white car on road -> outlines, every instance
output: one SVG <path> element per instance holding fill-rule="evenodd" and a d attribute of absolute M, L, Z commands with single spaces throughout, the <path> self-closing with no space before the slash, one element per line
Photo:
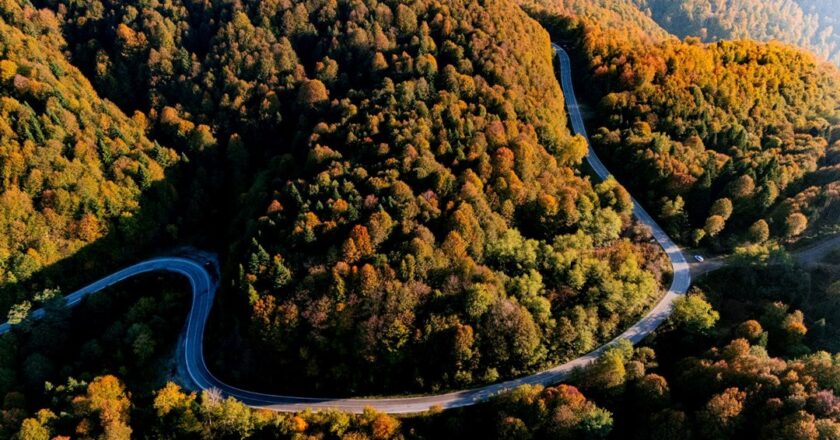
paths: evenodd
<path fill-rule="evenodd" d="M 701 263 L 705 261 L 704 259 L 705 258 L 700 255 L 694 255 L 694 259 L 698 262 Z"/>

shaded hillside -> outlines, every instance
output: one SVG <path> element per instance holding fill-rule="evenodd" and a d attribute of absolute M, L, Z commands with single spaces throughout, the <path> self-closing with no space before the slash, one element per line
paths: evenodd
<path fill-rule="evenodd" d="M 678 1 L 664 0 L 633 0 L 637 5 L 664 28 L 678 36 L 698 36 L 709 42 L 728 39 L 753 39 L 761 41 L 777 40 L 805 48 L 836 64 L 840 63 L 840 2 L 833 0 L 733 0 L 721 1 L 699 0 Z"/>
<path fill-rule="evenodd" d="M 236 358 L 220 360 L 224 372 L 240 383 L 256 377 L 278 378 L 278 384 L 259 383 L 259 387 L 289 387 L 279 377 L 306 376 L 310 388 L 346 390 L 434 389 L 481 382 L 523 373 L 591 348 L 642 312 L 658 292 L 655 247 L 630 244 L 635 232 L 629 229 L 629 195 L 613 181 L 594 186 L 575 171 L 585 153 L 585 144 L 569 135 L 547 34 L 515 6 L 503 1 L 411 2 L 346 1 L 338 2 L 95 2 L 90 8 L 73 1 L 39 1 L 58 12 L 71 58 L 93 79 L 99 90 L 127 109 L 139 108 L 152 114 L 155 134 L 186 152 L 207 151 L 200 191 L 212 207 L 229 203 L 233 214 L 227 295 L 220 296 L 228 312 L 217 329 Z"/>
<path fill-rule="evenodd" d="M 0 285 L 13 285 L 23 282 L 40 269 L 68 256 L 108 234 L 121 234 L 128 247 L 140 236 L 134 234 L 141 225 L 135 223 L 142 191 L 164 178 L 164 169 L 177 159 L 174 153 L 150 141 L 144 137 L 144 116 L 127 117 L 114 105 L 99 98 L 82 74 L 67 62 L 58 49 L 62 42 L 53 13 L 23 10 L 14 3 L 4 5 L 0 20 Z M 0 311 L 4 313 L 12 303 L 29 298 L 31 292 L 13 293 L 13 287 L 0 296 Z"/>

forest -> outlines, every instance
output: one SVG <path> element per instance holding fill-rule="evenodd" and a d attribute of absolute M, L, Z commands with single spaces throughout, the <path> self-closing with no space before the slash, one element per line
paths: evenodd
<path fill-rule="evenodd" d="M 686 241 L 696 244 L 706 241 L 765 242 L 768 238 L 795 239 L 807 231 L 818 231 L 822 227 L 832 228 L 838 224 L 837 210 L 840 179 L 836 166 L 840 147 L 840 72 L 808 55 L 783 46 L 748 42 L 718 43 L 707 46 L 686 42 L 663 45 L 643 54 L 638 53 L 623 66 L 616 66 L 616 77 L 610 78 L 611 63 L 595 68 L 604 72 L 605 80 L 619 90 L 609 93 L 598 103 L 607 125 L 598 129 L 592 141 L 616 163 L 627 163 L 641 179 L 623 180 L 633 188 L 658 188 L 647 193 L 651 204 L 659 207 L 660 214 L 674 231 L 691 231 Z"/>
<path fill-rule="evenodd" d="M 56 14 L 70 58 L 101 92 L 126 110 L 148 113 L 148 133 L 191 160 L 179 194 L 194 194 L 184 216 L 209 210 L 218 216 L 216 233 L 228 233 L 226 279 L 232 284 L 219 300 L 229 312 L 215 320 L 210 332 L 222 339 L 215 361 L 226 380 L 246 386 L 252 378 L 299 376 L 307 380 L 258 384 L 271 389 L 341 393 L 437 390 L 513 377 L 576 356 L 616 334 L 655 301 L 668 272 L 645 230 L 632 224 L 629 194 L 614 181 L 594 184 L 578 170 L 587 145 L 567 132 L 562 94 L 554 77 L 548 34 L 514 5 L 501 0 L 403 3 L 371 1 L 341 2 L 94 2 L 91 8 L 72 1 L 35 2 Z"/>
<path fill-rule="evenodd" d="M 0 438 L 374 438 L 709 438 L 828 439 L 840 436 L 837 342 L 839 313 L 837 256 L 816 268 L 797 267 L 781 248 L 837 232 L 840 223 L 840 71 L 825 60 L 793 46 L 727 38 L 781 39 L 832 56 L 830 35 L 795 37 L 770 32 L 771 15 L 750 13 L 756 22 L 710 18 L 640 0 L 415 0 L 233 0 L 0 0 L 0 313 L 19 325 L 0 339 Z M 441 392 L 514 378 L 573 358 L 614 337 L 649 309 L 670 281 L 671 267 L 647 228 L 634 221 L 629 189 L 684 244 L 737 253 L 729 268 L 709 276 L 679 304 L 668 325 L 639 348 L 620 343 L 566 385 L 521 388 L 475 407 L 402 419 L 375 412 L 279 414 L 251 408 L 213 392 L 185 390 L 173 359 L 189 301 L 182 281 L 152 276 L 110 288 L 72 312 L 61 307 L 59 296 L 127 262 L 189 244 L 218 252 L 224 269 L 207 336 L 207 364 L 225 382 L 266 392 L 345 396 Z M 568 46 L 595 147 L 618 177 L 601 182 L 590 177 L 583 162 L 587 142 L 570 133 L 549 41 Z M 802 2 L 803 23 L 812 23 L 826 5 Z M 670 33 L 678 22 L 694 36 L 681 41 Z M 37 323 L 28 313 L 43 305 L 49 312 Z"/>
<path fill-rule="evenodd" d="M 578 43 L 576 40 L 594 33 L 603 38 L 604 31 L 609 31 L 609 35 L 621 42 L 636 41 L 647 44 L 675 37 L 657 22 L 633 0 L 558 0 L 554 1 L 538 0 L 516 0 L 521 8 L 552 32 L 552 37 L 564 37 L 560 40 Z M 610 46 L 615 45 L 616 41 L 611 41 Z M 571 31 L 577 29 L 577 33 Z"/>
<path fill-rule="evenodd" d="M 760 41 L 776 40 L 808 49 L 823 58 L 840 65 L 840 27 L 840 3 L 834 0 L 729 0 L 725 1 L 693 0 L 676 2 L 668 0 L 632 0 L 641 11 L 649 15 L 661 26 L 679 37 L 696 36 L 706 41 L 749 39 Z"/>
<path fill-rule="evenodd" d="M 584 90 L 593 104 L 592 140 L 595 147 L 625 185 L 655 213 L 672 236 L 681 238 L 685 244 L 727 251 L 746 243 L 760 244 L 770 240 L 790 242 L 836 232 L 840 221 L 838 154 L 840 146 L 840 70 L 801 50 L 778 43 L 762 43 L 744 40 L 704 44 L 694 37 L 681 41 L 671 37 L 651 40 L 649 32 L 628 32 L 601 27 L 599 17 L 616 15 L 591 5 L 580 15 L 570 15 L 550 3 L 526 2 L 526 8 L 557 37 L 573 42 L 584 48 L 579 60 L 592 86 Z"/>
<path fill-rule="evenodd" d="M 145 117 L 140 113 L 128 118 L 114 105 L 100 98 L 83 76 L 64 59 L 59 48 L 60 40 L 54 15 L 45 12 L 35 13 L 24 20 L 21 11 L 3 7 L 0 22 L 0 309 L 4 314 L 13 305 L 29 308 L 31 296 L 29 280 L 33 275 L 89 245 L 106 237 L 110 240 L 130 242 L 143 241 L 147 231 L 159 229 L 151 221 L 160 219 L 141 214 L 139 205 L 143 194 L 155 193 L 158 197 L 156 204 L 166 206 L 170 187 L 164 183 L 165 171 L 179 160 L 177 154 L 145 136 Z M 12 25 L 19 20 L 26 26 Z"/>
<path fill-rule="evenodd" d="M 24 439 L 46 439 L 63 435 L 77 435 L 83 438 L 220 438 L 419 439 L 475 437 L 493 439 L 595 439 L 628 438 L 663 439 L 716 439 L 739 438 L 812 440 L 833 439 L 840 435 L 840 358 L 835 353 L 840 325 L 840 251 L 809 267 L 798 266 L 790 255 L 778 251 L 771 260 L 744 257 L 734 260 L 731 267 L 704 277 L 690 293 L 676 304 L 673 316 L 650 340 L 635 349 L 627 342 L 615 345 L 590 367 L 577 373 L 570 383 L 550 387 L 526 386 L 474 407 L 447 411 L 433 410 L 415 417 L 394 417 L 368 410 L 358 416 L 332 411 L 283 414 L 253 409 L 209 391 L 191 393 L 170 382 L 157 389 L 131 373 L 124 379 L 109 373 L 47 385 L 46 397 L 31 405 L 22 392 L 7 393 L 0 419 L 0 436 Z M 164 280 L 139 280 L 125 292 L 98 295 L 81 316 L 63 317 L 68 326 L 88 313 L 105 314 L 99 325 L 121 328 L 144 325 L 182 312 L 155 306 L 151 296 L 140 299 L 125 312 L 114 312 L 120 301 L 109 301 L 114 294 L 136 297 L 134 290 L 149 289 Z M 4 360 L 14 350 L 7 335 L 0 342 Z M 178 304 L 177 297 L 166 294 L 168 304 Z M 88 343 L 108 343 L 107 338 Z"/>
<path fill-rule="evenodd" d="M 428 391 L 497 381 L 569 359 L 616 335 L 655 301 L 668 270 L 646 231 L 631 222 L 629 194 L 614 181 L 593 184 L 577 170 L 586 146 L 565 129 L 562 95 L 553 76 L 547 33 L 517 8 L 505 2 L 401 5 L 380 3 L 317 4 L 267 8 L 245 5 L 106 4 L 89 8 L 61 2 L 31 6 L 5 5 L 3 18 L 10 34 L 25 40 L 46 82 L 62 71 L 86 93 L 96 96 L 80 71 L 91 77 L 94 88 L 135 116 L 128 118 L 109 102 L 101 104 L 129 129 L 107 128 L 127 157 L 122 160 L 102 138 L 88 155 L 73 137 L 100 136 L 93 124 L 56 116 L 49 105 L 32 102 L 46 125 L 61 121 L 81 134 L 54 133 L 60 139 L 50 153 L 28 154 L 27 160 L 44 160 L 65 171 L 65 162 L 88 163 L 95 177 L 65 176 L 53 211 L 49 180 L 28 210 L 52 219 L 50 234 L 68 230 L 116 255 L 135 255 L 120 245 L 162 235 L 176 236 L 197 220 L 147 228 L 101 190 L 134 197 L 135 211 L 149 191 L 159 204 L 176 199 L 185 218 L 207 210 L 221 217 L 202 229 L 208 234 L 231 228 L 226 276 L 231 285 L 220 301 L 231 312 L 214 321 L 213 333 L 223 340 L 213 361 L 227 379 L 247 387 L 249 378 L 263 376 L 275 379 L 261 388 L 334 393 Z M 64 278 L 57 270 L 24 284 L 11 283 L 3 309 L 14 322 L 24 321 L 31 308 L 48 304 L 50 296 L 32 291 L 67 291 L 116 262 L 91 267 Z M 30 165 L 5 182 L 7 198 L 49 168 Z M 85 242 L 78 238 L 70 247 L 31 268 L 20 279 L 78 251 Z M 15 239 L 23 248 L 7 250 L 13 262 L 39 256 L 40 247 Z M 15 136 L 40 136 L 38 124 L 12 127 Z M 191 19 L 214 24 L 203 35 L 189 30 Z M 123 179 L 96 192 L 97 176 Z M 3 37 L 8 59 L 15 60 L 13 37 Z M 157 180 L 168 191 L 163 199 L 149 186 Z M 31 233 L 46 244 L 57 245 L 48 234 Z M 378 74 L 354 68 L 361 59 Z M 290 384 L 280 378 L 293 375 L 308 379 Z M 158 162 L 178 168 L 173 179 Z M 67 104 L 96 102 L 79 96 Z M 11 87 L 25 80 L 14 72 Z M 64 62 L 59 49 L 81 69 Z"/>

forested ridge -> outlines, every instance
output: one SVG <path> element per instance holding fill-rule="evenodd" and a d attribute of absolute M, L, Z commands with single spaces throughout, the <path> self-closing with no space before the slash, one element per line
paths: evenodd
<path fill-rule="evenodd" d="M 837 257 L 809 270 L 795 266 L 779 246 L 837 230 L 840 219 L 840 81 L 837 69 L 806 52 L 778 42 L 677 40 L 654 2 L 507 0 L 398 1 L 0 0 L 0 282 L 0 310 L 20 326 L 0 339 L 0 438 L 412 438 L 707 438 L 828 439 L 840 436 L 837 372 L 837 350 Z M 255 410 L 210 390 L 195 394 L 180 388 L 172 359 L 188 301 L 171 279 L 150 277 L 95 295 L 71 313 L 59 306 L 60 289 L 145 250 L 186 243 L 215 247 L 225 263 L 206 339 L 209 368 L 224 381 L 259 391 L 338 396 L 435 392 L 497 381 L 566 361 L 612 338 L 649 308 L 670 278 L 668 262 L 646 229 L 632 220 L 630 195 L 615 179 L 594 183 L 584 172 L 585 142 L 569 134 L 549 43 L 553 37 L 571 49 L 581 96 L 595 104 L 590 134 L 616 174 L 682 242 L 735 252 L 731 269 L 712 275 L 677 305 L 670 322 L 639 349 L 620 343 L 566 385 L 521 388 L 474 407 L 401 419 L 370 411 L 357 416 L 336 412 L 284 414 Z M 779 30 L 763 27 L 765 12 L 712 27 L 708 16 L 697 32 L 709 40 L 746 36 L 778 38 Z M 831 40 L 823 28 L 810 47 L 830 57 Z M 91 248 L 108 257 L 61 269 Z M 26 319 L 35 304 L 49 309 L 43 321 Z M 733 15 L 746 2 L 717 2 Z M 812 14 L 824 5 L 799 3 Z"/>
<path fill-rule="evenodd" d="M 346 393 L 447 389 L 515 376 L 574 357 L 618 333 L 652 304 L 669 269 L 645 230 L 632 224 L 629 194 L 613 180 L 593 185 L 578 169 L 587 145 L 567 132 L 561 91 L 554 77 L 548 34 L 512 3 L 498 0 L 404 3 L 369 1 L 335 2 L 103 2 L 45 1 L 21 8 L 22 17 L 40 14 L 53 20 L 55 45 L 88 76 L 99 92 L 142 120 L 149 136 L 181 153 L 179 220 L 166 229 L 174 237 L 205 231 L 218 243 L 227 243 L 222 303 L 227 311 L 213 321 L 212 335 L 221 339 L 215 366 L 228 381 L 261 388 Z M 291 385 L 281 377 L 306 378 Z"/>
<path fill-rule="evenodd" d="M 771 237 L 796 238 L 810 226 L 813 230 L 838 225 L 836 189 L 839 181 L 836 169 L 840 122 L 840 72 L 803 52 L 775 44 L 743 42 L 720 42 L 705 47 L 691 42 L 667 44 L 635 52 L 614 76 L 607 73 L 602 76 L 615 91 L 606 95 L 598 105 L 607 120 L 592 139 L 616 163 L 626 163 L 636 177 L 626 182 L 638 189 L 651 188 L 647 195 L 677 234 L 693 225 L 692 242 L 729 235 L 733 240 L 760 243 Z M 611 69 L 596 67 L 596 76 Z"/>
<path fill-rule="evenodd" d="M 644 255 L 628 243 L 616 242 L 631 213 L 628 194 L 613 181 L 593 187 L 573 171 L 585 152 L 585 144 L 566 133 L 560 93 L 553 78 L 547 35 L 512 5 L 502 2 L 415 5 L 406 28 L 398 19 L 386 31 L 398 35 L 397 46 L 419 39 L 406 53 L 415 58 L 414 70 L 394 60 L 382 72 L 381 83 L 358 83 L 362 99 L 343 100 L 331 93 L 331 113 L 344 115 L 316 125 L 308 143 L 307 168 L 296 178 L 272 183 L 264 215 L 253 224 L 254 235 L 240 270 L 239 285 L 252 307 L 252 330 L 261 344 L 236 361 L 256 369 L 271 365 L 308 378 L 316 387 L 385 390 L 397 385 L 420 389 L 439 389 L 520 374 L 589 349 L 627 323 L 618 310 L 630 317 L 641 312 L 658 291 L 655 278 L 643 270 Z"/>
<path fill-rule="evenodd" d="M 632 0 L 641 10 L 670 32 L 681 37 L 696 36 L 710 42 L 722 40 L 749 39 L 764 41 L 776 40 L 803 47 L 836 64 L 840 64 L 840 3 L 835 0 L 729 0 L 725 1 L 693 0 L 676 2 L 668 0 Z"/>
<path fill-rule="evenodd" d="M 163 180 L 165 169 L 177 161 L 175 153 L 149 140 L 144 133 L 145 118 L 140 113 L 129 119 L 113 104 L 99 98 L 87 80 L 65 60 L 60 51 L 62 41 L 55 16 L 47 11 L 22 10 L 15 2 L 6 2 L 0 14 L 0 287 L 0 309 L 5 313 L 13 303 L 24 306 L 32 295 L 27 282 L 33 274 L 107 235 L 130 241 L 141 241 L 148 235 L 141 229 L 157 227 L 145 223 L 139 205 L 141 195 Z M 162 197 L 156 202 L 164 206 L 167 200 Z"/>
<path fill-rule="evenodd" d="M 552 30 L 552 25 L 548 23 L 558 19 L 571 21 L 570 25 L 586 35 L 607 33 L 620 41 L 636 41 L 653 42 L 673 37 L 647 14 L 632 0 L 559 0 L 555 1 L 533 0 L 517 0 L 518 4 L 527 12 L 536 18 L 548 28 Z"/>
<path fill-rule="evenodd" d="M 557 37 L 567 39 L 582 47 L 581 58 L 587 68 L 581 71 L 596 85 L 586 93 L 597 103 L 592 132 L 593 142 L 619 177 L 659 217 L 673 236 L 682 236 L 685 243 L 726 249 L 749 243 L 760 244 L 768 240 L 791 241 L 836 230 L 838 224 L 837 173 L 838 125 L 840 121 L 840 74 L 836 68 L 799 49 L 777 43 L 734 41 L 703 44 L 696 39 L 679 40 L 671 38 L 652 40 L 635 33 L 601 28 L 589 18 L 598 11 L 581 16 L 569 15 L 538 2 L 531 10 Z"/>

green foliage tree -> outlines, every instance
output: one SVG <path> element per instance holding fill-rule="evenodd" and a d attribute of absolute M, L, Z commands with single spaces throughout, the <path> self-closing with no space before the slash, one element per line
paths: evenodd
<path fill-rule="evenodd" d="M 710 215 L 715 216 L 720 216 L 724 220 L 728 220 L 732 214 L 733 210 L 733 206 L 731 201 L 727 198 L 722 198 L 715 201 L 710 210 Z"/>
<path fill-rule="evenodd" d="M 205 420 L 205 426 L 209 433 L 214 433 L 223 436 L 236 436 L 242 438 L 246 438 L 252 434 L 254 427 L 250 411 L 245 405 L 230 397 L 224 398 L 216 392 L 209 390 L 204 390 L 202 394 L 200 410 Z"/>
<path fill-rule="evenodd" d="M 18 304 L 13 305 L 9 311 L 7 317 L 7 322 L 14 325 L 19 324 L 25 320 L 29 314 L 31 308 L 31 304 L 28 300 Z"/>
<path fill-rule="evenodd" d="M 633 355 L 633 348 L 629 341 L 625 340 L 621 340 L 616 344 L 608 348 L 588 370 L 583 373 L 586 386 L 591 388 L 614 392 L 625 384 L 628 375 L 626 365 Z"/>
<path fill-rule="evenodd" d="M 671 319 L 680 326 L 684 326 L 686 330 L 692 333 L 702 333 L 714 327 L 720 316 L 705 299 L 703 294 L 695 291 L 677 299 L 674 304 Z"/>

